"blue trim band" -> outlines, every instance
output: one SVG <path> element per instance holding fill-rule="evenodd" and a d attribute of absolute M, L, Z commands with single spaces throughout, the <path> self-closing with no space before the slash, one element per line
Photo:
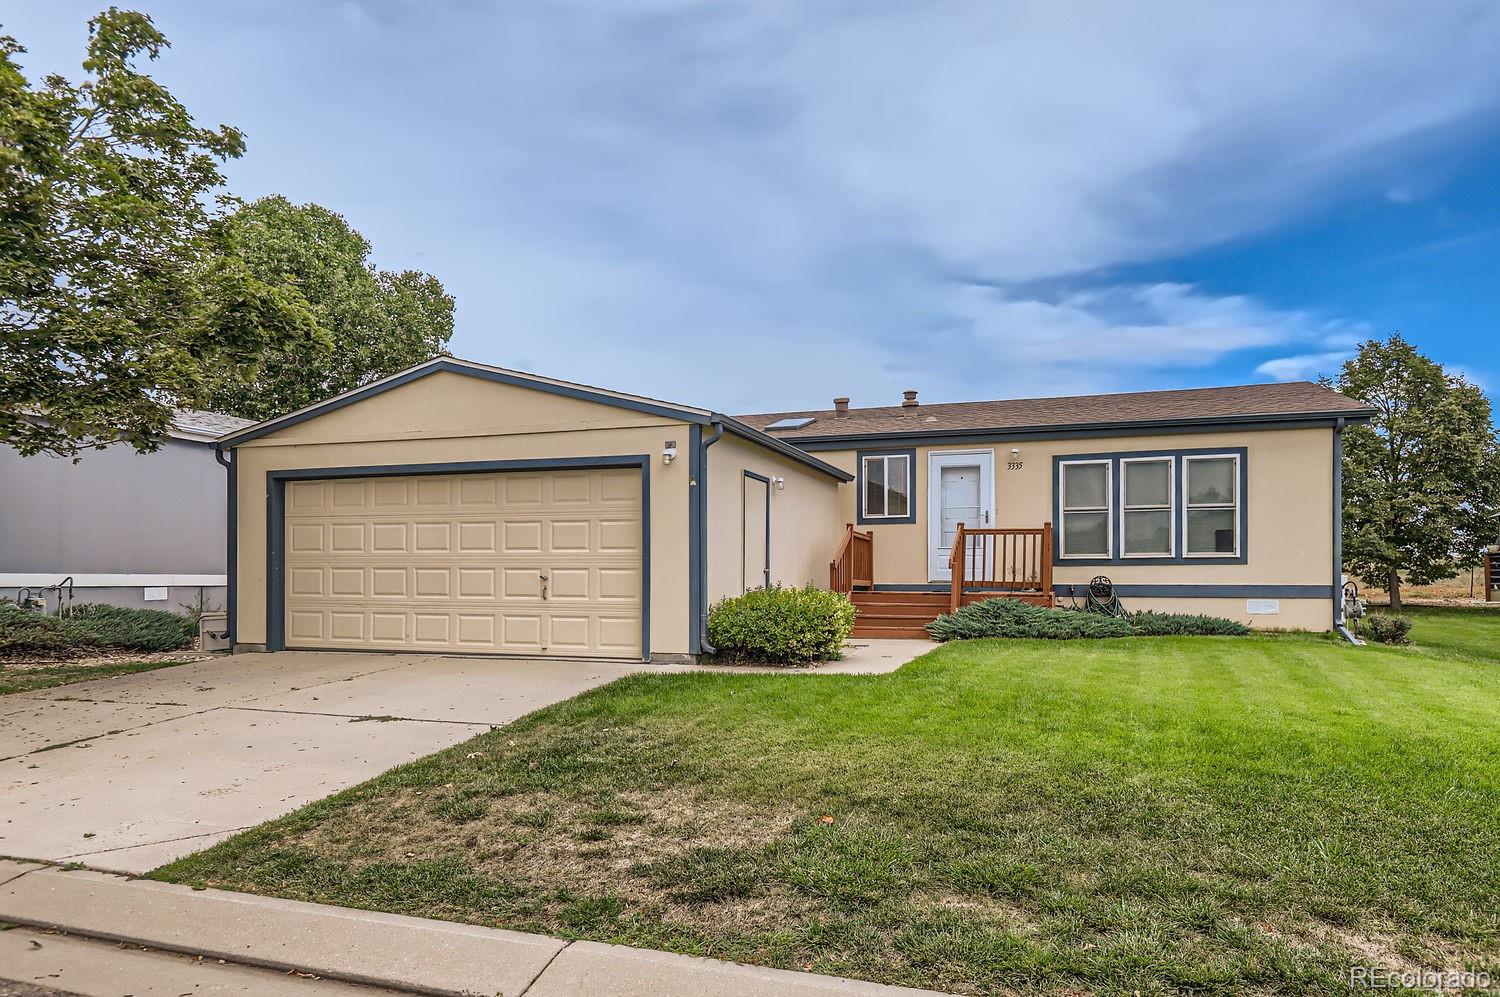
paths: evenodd
<path fill-rule="evenodd" d="M 1248 564 L 1248 449 L 1241 447 L 1179 449 L 1053 455 L 1051 481 L 1053 520 L 1056 532 L 1053 559 L 1053 567 L 1082 566 L 1232 564 Z M 1187 555 L 1185 530 L 1186 464 L 1181 458 L 1217 455 L 1238 456 L 1238 555 Z M 1123 478 L 1121 460 L 1151 457 L 1174 457 L 1173 505 L 1171 509 L 1175 556 L 1168 557 L 1140 556 L 1123 557 L 1123 530 L 1120 525 Z M 1066 462 L 1110 461 L 1110 503 L 1108 511 L 1111 539 L 1110 557 L 1064 557 L 1062 498 L 1059 482 L 1061 466 Z"/>
<path fill-rule="evenodd" d="M 1113 586 L 1119 595 L 1141 598 L 1258 598 L 1323 599 L 1329 596 L 1331 587 L 1322 585 L 1225 584 L 1117 584 Z M 881 583 L 874 586 L 875 592 L 910 593 L 949 592 L 951 587 L 944 583 L 910 584 Z M 1089 583 L 1082 581 L 1074 583 L 1054 583 L 1053 592 L 1055 596 L 1082 598 Z M 992 592 L 993 597 L 1004 598 L 1004 593 Z"/>
<path fill-rule="evenodd" d="M 916 523 L 918 506 L 917 493 L 917 453 L 915 449 L 873 449 L 856 451 L 856 521 L 858 525 L 895 525 Z M 900 517 L 866 517 L 865 512 L 865 488 L 864 469 L 866 457 L 905 456 L 908 460 L 908 514 Z"/>
<path fill-rule="evenodd" d="M 1115 583 L 1114 589 L 1121 597 L 1154 598 L 1256 598 L 1327 599 L 1333 589 L 1326 585 L 1223 584 L 1123 584 Z M 1082 599 L 1088 585 L 1087 581 L 1068 584 L 1054 583 L 1054 595 L 1066 597 L 1073 594 Z"/>
<path fill-rule="evenodd" d="M 285 563 L 284 536 L 285 485 L 288 481 L 367 477 L 388 477 L 516 471 L 635 467 L 641 471 L 642 493 L 642 561 L 641 660 L 650 660 L 651 556 L 650 527 L 650 454 L 614 456 L 332 467 L 270 470 L 266 474 L 267 485 L 266 550 L 266 651 L 285 651 Z"/>

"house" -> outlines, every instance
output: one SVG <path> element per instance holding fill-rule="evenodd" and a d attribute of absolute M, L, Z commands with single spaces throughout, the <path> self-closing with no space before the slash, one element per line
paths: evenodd
<path fill-rule="evenodd" d="M 23 457 L 9 448 L 0 448 L 0 595 L 15 600 L 30 595 L 56 609 L 59 599 L 181 611 L 184 606 L 224 607 L 227 593 L 226 550 L 227 521 L 223 497 L 227 471 L 216 458 L 215 440 L 224 433 L 250 425 L 250 421 L 210 412 L 184 410 L 177 412 L 168 438 L 156 452 L 141 454 L 124 444 L 83 452 L 77 461 L 45 455 Z"/>
<path fill-rule="evenodd" d="M 450 358 L 439 358 L 294 413 L 228 434 L 221 441 L 231 460 L 231 626 L 236 648 L 414 649 L 464 653 L 676 659 L 705 651 L 708 607 L 719 598 L 770 583 L 830 585 L 853 595 L 865 635 L 910 633 L 951 603 L 995 594 L 1064 604 L 1096 575 L 1109 575 L 1129 607 L 1216 613 L 1266 626 L 1328 630 L 1337 613 L 1340 431 L 1372 415 L 1364 406 L 1315 384 L 1280 384 L 1053 399 L 921 405 L 912 391 L 900 405 L 767 414 L 742 417 Z"/>

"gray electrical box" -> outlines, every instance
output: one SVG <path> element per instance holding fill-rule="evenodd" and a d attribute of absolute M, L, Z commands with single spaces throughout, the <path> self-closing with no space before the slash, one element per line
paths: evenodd
<path fill-rule="evenodd" d="M 209 612 L 202 615 L 199 621 L 199 647 L 202 652 L 231 650 L 226 612 Z"/>

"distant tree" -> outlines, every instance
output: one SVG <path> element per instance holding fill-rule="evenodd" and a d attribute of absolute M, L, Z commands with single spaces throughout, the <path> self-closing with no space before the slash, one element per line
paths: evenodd
<path fill-rule="evenodd" d="M 242 135 L 231 127 L 201 128 L 166 88 L 133 67 L 140 55 L 155 60 L 168 42 L 145 14 L 110 9 L 90 20 L 84 81 L 76 84 L 54 74 L 33 87 L 16 60 L 26 50 L 12 38 L 0 35 L 0 441 L 26 454 L 46 452 L 66 456 L 121 440 L 144 452 L 163 441 L 175 407 L 201 405 L 214 385 L 254 376 L 256 360 L 265 352 L 295 352 L 316 341 L 317 331 L 303 301 L 283 287 L 264 283 L 219 247 L 216 221 L 225 206 L 219 164 L 243 153 Z"/>
<path fill-rule="evenodd" d="M 371 244 L 338 214 L 315 204 L 295 205 L 282 196 L 270 196 L 241 207 L 224 222 L 224 252 L 261 282 L 286 289 L 305 303 L 323 337 L 319 347 L 270 348 L 260 359 L 261 376 L 253 383 L 225 383 L 211 397 L 211 408 L 248 418 L 263 419 L 283 414 L 445 353 L 453 328 L 454 301 L 435 277 L 417 271 L 387 272 L 370 263 Z"/>
<path fill-rule="evenodd" d="M 1491 404 L 1482 391 L 1460 375 L 1448 373 L 1397 334 L 1384 341 L 1367 341 L 1329 385 L 1377 410 L 1371 425 L 1346 428 L 1344 436 L 1344 554 L 1347 568 L 1368 581 L 1380 580 L 1388 587 L 1393 611 L 1400 611 L 1402 578 L 1414 585 L 1428 584 L 1474 565 L 1495 527 L 1492 517 L 1500 499 L 1500 448 L 1491 419 Z"/>

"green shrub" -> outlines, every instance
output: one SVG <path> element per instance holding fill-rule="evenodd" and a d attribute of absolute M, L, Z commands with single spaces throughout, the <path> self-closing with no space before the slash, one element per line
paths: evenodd
<path fill-rule="evenodd" d="M 177 650 L 190 647 L 196 636 L 196 623 L 188 617 L 162 610 L 118 607 L 102 604 L 80 604 L 73 607 L 65 619 L 66 626 L 81 638 L 101 648 L 155 652 Z"/>
<path fill-rule="evenodd" d="M 21 609 L 15 605 L 3 604 L 0 608 L 0 656 L 76 656 L 87 649 L 79 646 L 76 635 L 70 632 L 63 621 L 56 617 Z"/>
<path fill-rule="evenodd" d="M 22 610 L 14 606 L 0 604 L 0 655 L 27 656 L 77 657 L 99 650 L 122 650 L 152 652 L 177 650 L 192 646 L 196 633 L 196 624 L 189 618 L 165 611 L 150 609 L 130 609 L 98 604 L 80 604 L 73 607 L 67 616 L 60 617 Z"/>
<path fill-rule="evenodd" d="M 1179 614 L 1144 611 L 1130 614 L 1129 623 L 1133 634 L 1139 636 L 1243 636 L 1252 632 L 1252 628 L 1237 621 L 1200 614 Z"/>
<path fill-rule="evenodd" d="M 711 607 L 708 624 L 709 642 L 726 658 L 758 661 L 773 664 L 802 664 L 839 658 L 843 644 L 852 633 L 856 609 L 845 595 L 812 587 L 788 588 L 773 586 L 722 600 Z"/>
<path fill-rule="evenodd" d="M 1057 639 L 1101 638 L 1130 636 L 1131 630 L 1126 621 L 1103 615 L 1036 606 L 1013 599 L 996 598 L 981 600 L 960 608 L 957 612 L 940 616 L 926 627 L 929 633 L 937 641 L 993 637 Z"/>
<path fill-rule="evenodd" d="M 1408 617 L 1393 615 L 1372 615 L 1366 618 L 1365 628 L 1369 637 L 1378 643 L 1394 645 L 1404 645 L 1410 643 L 1409 634 L 1412 624 Z"/>
<path fill-rule="evenodd" d="M 1123 619 L 1075 610 L 1040 607 L 1012 599 L 996 598 L 978 601 L 939 617 L 926 627 L 929 633 L 937 641 L 994 637 L 1063 640 L 1144 636 L 1215 635 L 1242 635 L 1251 632 L 1249 627 L 1231 620 L 1201 615 L 1137 612 Z"/>

